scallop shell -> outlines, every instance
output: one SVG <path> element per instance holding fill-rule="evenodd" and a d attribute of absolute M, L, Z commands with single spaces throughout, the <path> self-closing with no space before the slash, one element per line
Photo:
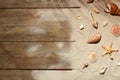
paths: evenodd
<path fill-rule="evenodd" d="M 112 34 L 117 37 L 120 36 L 120 26 L 118 25 L 113 25 L 111 29 Z"/>
<path fill-rule="evenodd" d="M 101 40 L 101 36 L 102 37 L 100 33 L 96 33 L 92 36 L 91 36 L 87 42 L 87 43 L 91 44 L 93 43 L 97 43 Z"/>
<path fill-rule="evenodd" d="M 93 63 L 95 63 L 96 62 L 98 58 L 96 52 L 91 52 L 89 56 L 88 57 L 88 62 Z"/>

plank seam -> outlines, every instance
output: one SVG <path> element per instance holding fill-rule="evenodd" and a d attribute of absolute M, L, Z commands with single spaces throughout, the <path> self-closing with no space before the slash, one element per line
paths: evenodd
<path fill-rule="evenodd" d="M 44 70 L 55 71 L 55 70 L 59 71 L 63 70 L 61 71 L 69 71 L 74 69 L 0 69 L 1 70 Z"/>
<path fill-rule="evenodd" d="M 82 7 L 0 7 L 0 9 L 75 9 L 80 8 Z"/>
<path fill-rule="evenodd" d="M 0 41 L 1 42 L 77 42 L 74 40 L 72 41 Z"/>

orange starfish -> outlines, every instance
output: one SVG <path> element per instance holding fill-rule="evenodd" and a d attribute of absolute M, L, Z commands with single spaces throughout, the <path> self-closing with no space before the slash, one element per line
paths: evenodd
<path fill-rule="evenodd" d="M 108 47 L 102 45 L 102 48 L 106 50 L 105 51 L 102 55 L 103 56 L 108 54 L 111 60 L 113 60 L 112 53 L 114 52 L 118 52 L 118 50 L 112 49 L 113 44 L 112 41 Z"/>

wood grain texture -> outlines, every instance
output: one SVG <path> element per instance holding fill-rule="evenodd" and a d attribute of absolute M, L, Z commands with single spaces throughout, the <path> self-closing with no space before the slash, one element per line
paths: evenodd
<path fill-rule="evenodd" d="M 71 17 L 74 21 L 76 18 L 71 14 L 68 13 L 72 11 L 71 10 L 65 9 L 59 9 L 61 10 L 55 9 L 45 9 L 47 10 L 41 9 L 33 10 L 32 8 L 31 10 L 25 9 L 26 10 L 20 9 L 5 9 L 1 12 L 1 16 L 0 39 L 0 49 L 1 47 L 0 54 L 0 68 L 3 69 L 71 69 L 71 65 L 69 61 L 66 59 L 64 55 L 69 55 L 73 54 L 68 52 L 70 51 L 72 45 L 70 44 L 74 43 L 74 37 L 73 39 L 71 35 L 73 32 L 72 33 Z M 37 16 L 37 19 L 36 18 L 35 19 L 31 17 L 31 14 Z M 18 12 L 19 12 L 17 15 L 15 14 Z M 40 14 L 40 17 L 38 17 L 39 16 Z M 30 23 L 29 21 L 30 19 Z"/>
<path fill-rule="evenodd" d="M 73 54 L 68 52 L 71 51 L 71 44 L 74 43 L 74 39 L 71 34 L 74 33 L 71 29 L 75 26 L 71 25 L 71 19 L 72 21 L 76 19 L 73 14 L 74 13 L 70 14 L 68 13 L 72 11 L 71 10 L 65 9 L 59 9 L 61 10 L 55 9 L 24 9 L 26 10 L 20 9 L 4 9 L 1 13 L 0 41 L 0 49 L 1 47 L 0 54 L 0 68 L 3 69 L 71 69 L 71 65 L 69 61 L 66 59 L 64 55 L 69 55 Z M 37 16 L 35 19 L 30 16 L 34 15 Z M 19 12 L 18 13 L 18 14 L 15 13 Z"/>
<path fill-rule="evenodd" d="M 17 80 L 15 79 L 20 80 L 27 80 L 25 79 L 34 80 L 43 80 L 54 79 L 54 80 L 58 79 L 58 80 L 62 79 L 73 80 L 77 78 L 75 77 L 81 75 L 77 73 L 79 72 L 77 71 L 73 70 L 75 71 L 71 71 L 63 70 L 65 71 L 57 70 L 59 71 L 49 70 L 50 71 L 46 70 L 21 70 L 23 71 L 17 70 L 0 70 L 0 79 L 3 80 Z"/>
<path fill-rule="evenodd" d="M 14 0 L 10 0 L 4 1 L 6 0 L 0 0 L 0 8 L 54 8 L 57 7 L 58 8 L 67 7 L 65 8 L 69 7 L 67 8 L 72 7 L 79 7 L 75 2 L 74 0 L 20 0 L 22 1 Z"/>
<path fill-rule="evenodd" d="M 65 60 L 64 56 L 60 56 L 62 55 L 62 53 L 70 54 L 68 53 L 70 48 L 71 44 L 70 42 L 0 42 L 0 69 L 69 69 L 71 67 L 69 62 L 66 60 Z"/>
<path fill-rule="evenodd" d="M 33 78 L 31 76 L 31 71 L 27 71 L 26 69 L 26 71 L 22 71 L 12 70 L 11 71 L 5 70 L 0 70 L 0 80 L 17 80 L 15 79 L 22 80 L 27 80 L 25 79 L 33 80 Z M 14 76 L 13 77 L 13 75 L 14 75 Z"/>
<path fill-rule="evenodd" d="M 61 11 L 59 10 L 52 10 L 48 9 L 44 10 L 36 9 L 4 9 L 0 9 L 1 10 L 0 15 L 0 41 L 73 41 L 70 38 L 71 32 L 71 28 L 72 28 L 67 18 L 64 17 L 67 16 L 63 14 L 59 15 L 56 15 Z M 61 16 L 61 18 L 57 18 L 56 16 Z"/>

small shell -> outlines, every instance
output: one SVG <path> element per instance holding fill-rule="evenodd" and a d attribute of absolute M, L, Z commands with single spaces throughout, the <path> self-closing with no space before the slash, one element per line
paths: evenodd
<path fill-rule="evenodd" d="M 81 16 L 77 16 L 77 19 L 81 20 L 79 19 L 83 18 Z"/>
<path fill-rule="evenodd" d="M 99 24 L 97 20 L 95 19 L 92 13 L 91 14 L 92 21 L 92 25 L 96 30 L 98 28 L 98 24 Z"/>
<path fill-rule="evenodd" d="M 93 0 L 87 0 L 87 3 L 91 3 L 95 1 Z"/>
<path fill-rule="evenodd" d="M 108 22 L 103 22 L 103 27 L 106 27 L 108 24 Z"/>
<path fill-rule="evenodd" d="M 93 8 L 93 11 L 97 14 L 101 13 L 100 12 L 97 8 Z"/>
<path fill-rule="evenodd" d="M 98 28 L 98 21 L 94 19 L 92 22 L 92 26 L 96 29 Z"/>
<path fill-rule="evenodd" d="M 118 61 L 117 66 L 120 66 L 120 62 L 119 63 Z"/>
<path fill-rule="evenodd" d="M 83 30 L 84 28 L 83 24 L 82 24 L 79 26 L 80 30 Z"/>
<path fill-rule="evenodd" d="M 84 69 L 86 68 L 90 65 L 88 63 L 84 63 L 83 67 L 81 68 Z"/>
<path fill-rule="evenodd" d="M 96 52 L 92 52 L 88 57 L 88 62 L 93 63 L 95 63 L 96 62 L 98 58 Z"/>
<path fill-rule="evenodd" d="M 120 26 L 118 25 L 113 25 L 111 29 L 112 34 L 116 36 L 116 37 L 120 36 Z"/>
<path fill-rule="evenodd" d="M 110 12 L 111 5 L 109 4 L 105 4 L 105 9 L 103 10 L 107 13 L 111 13 Z"/>
<path fill-rule="evenodd" d="M 107 69 L 108 68 L 104 66 L 102 67 L 101 67 L 100 71 L 100 75 L 106 74 L 105 73 Z"/>
<path fill-rule="evenodd" d="M 100 33 L 96 33 L 92 36 L 91 36 L 87 42 L 88 43 L 90 44 L 97 43 L 101 40 L 101 36 L 102 37 Z"/>

